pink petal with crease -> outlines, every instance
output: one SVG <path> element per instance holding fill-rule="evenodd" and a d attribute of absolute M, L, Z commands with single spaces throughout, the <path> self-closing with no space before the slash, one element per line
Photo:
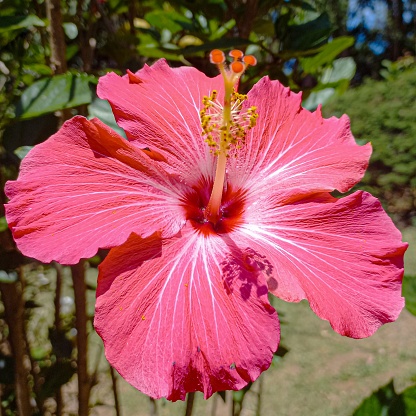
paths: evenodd
<path fill-rule="evenodd" d="M 245 146 L 238 154 L 236 160 L 230 169 L 230 180 L 234 185 L 241 184 L 250 189 L 254 196 L 259 197 L 268 193 L 279 196 L 282 201 L 293 196 L 299 197 L 318 192 L 329 192 L 335 189 L 345 193 L 362 178 L 367 167 L 372 145 L 358 146 L 355 142 L 350 130 L 348 117 L 323 119 L 319 110 L 313 113 L 301 107 L 301 95 L 291 92 L 277 81 L 271 81 L 266 77 L 258 82 L 249 93 L 244 107 L 256 106 L 259 115 L 256 126 L 248 133 Z"/>
<path fill-rule="evenodd" d="M 378 200 L 367 193 L 360 191 L 341 199 L 327 200 L 320 198 L 320 202 L 313 202 L 313 198 L 293 204 L 264 210 L 258 209 L 246 212 L 246 221 L 239 230 L 250 243 L 250 247 L 267 257 L 273 267 L 273 276 L 269 277 L 268 283 L 270 291 L 277 296 L 288 301 L 298 301 L 306 298 L 317 315 L 329 321 L 334 330 L 343 335 L 355 338 L 371 336 L 382 324 L 393 321 L 397 318 L 404 305 L 404 300 L 401 296 L 401 284 L 403 273 L 403 256 L 408 244 L 401 242 L 401 235 L 382 208 Z"/>
<path fill-rule="evenodd" d="M 124 245 L 113 249 L 100 267 L 95 320 L 96 330 L 103 339 L 108 360 L 126 380 L 138 389 L 154 398 L 166 397 L 170 400 L 184 400 L 188 391 L 203 391 L 206 399 L 216 391 L 230 389 L 241 389 L 250 381 L 255 380 L 270 364 L 279 340 L 279 327 L 277 314 L 268 301 L 266 284 L 262 275 L 247 267 L 240 251 L 218 236 L 203 237 L 188 224 L 178 237 L 162 241 L 156 234 L 144 240 L 133 234 Z"/>
<path fill-rule="evenodd" d="M 183 212 L 178 205 L 178 196 L 183 188 L 179 181 L 165 172 L 161 166 L 96 119 L 89 121 L 82 117 L 75 117 L 69 121 L 50 139 L 34 148 L 22 162 L 19 180 L 6 183 L 6 193 L 10 200 L 6 207 L 6 215 L 19 249 L 26 255 L 45 262 L 55 260 L 65 264 L 72 264 L 94 255 L 98 248 L 109 248 L 123 243 L 133 230 L 145 237 L 162 228 L 165 236 L 175 235 L 184 223 Z"/>
<path fill-rule="evenodd" d="M 176 166 L 179 173 L 191 178 L 194 174 L 201 172 L 206 176 L 212 173 L 212 167 L 215 161 L 201 135 L 202 130 L 199 111 L 202 107 L 202 100 L 204 95 L 208 95 L 214 90 L 218 91 L 220 100 L 224 88 L 222 77 L 209 78 L 194 68 L 184 67 L 171 69 L 164 60 L 160 60 L 151 67 L 146 66 L 134 75 L 136 79 L 142 79 L 141 83 L 131 81 L 131 76 L 120 77 L 114 73 L 110 73 L 100 79 L 97 91 L 100 98 L 108 100 L 112 107 L 117 123 L 126 131 L 128 139 L 136 142 L 141 147 L 147 147 L 154 148 L 165 156 L 171 166 Z"/>

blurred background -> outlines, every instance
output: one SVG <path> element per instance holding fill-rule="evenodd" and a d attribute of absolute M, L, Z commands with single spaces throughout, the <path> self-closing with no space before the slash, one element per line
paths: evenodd
<path fill-rule="evenodd" d="M 134 0 L 0 0 L 0 415 L 202 415 L 219 416 L 324 415 L 416 415 L 416 274 L 416 2 L 412 0 L 182 0 L 160 1 Z M 374 151 L 367 174 L 357 188 L 368 190 L 379 199 L 410 245 L 406 258 L 403 292 L 406 298 L 406 308 L 396 323 L 385 325 L 370 339 L 354 340 L 335 335 L 328 323 L 317 319 L 306 302 L 288 304 L 277 299 L 272 301 L 282 320 L 282 343 L 269 370 L 254 383 L 225 401 L 225 394 L 216 394 L 206 402 L 199 393 L 184 403 L 150 399 L 128 385 L 109 366 L 104 357 L 102 344 L 92 326 L 97 270 L 103 253 L 69 268 L 56 263 L 42 264 L 23 256 L 15 247 L 4 216 L 3 203 L 7 202 L 3 189 L 6 181 L 17 177 L 20 162 L 31 148 L 53 134 L 65 120 L 77 114 L 98 118 L 119 131 L 107 102 L 98 99 L 95 92 L 98 78 L 111 70 L 123 75 L 127 69 L 135 71 L 160 58 L 166 58 L 171 66 L 191 65 L 211 76 L 216 75 L 216 68 L 209 63 L 208 54 L 214 47 L 226 51 L 237 48 L 256 56 L 258 63 L 243 76 L 240 89 L 247 92 L 263 75 L 278 80 L 295 91 L 303 91 L 303 105 L 312 111 L 322 104 L 325 116 L 349 114 L 357 143 L 372 142 Z"/>

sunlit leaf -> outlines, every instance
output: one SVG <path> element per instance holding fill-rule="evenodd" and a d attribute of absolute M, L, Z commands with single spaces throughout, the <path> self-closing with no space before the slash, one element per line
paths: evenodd
<path fill-rule="evenodd" d="M 181 61 L 182 49 L 172 50 L 172 52 L 165 51 L 167 50 L 157 46 L 140 45 L 137 49 L 140 55 L 145 56 L 149 58 L 157 58 L 155 59 L 163 58 L 172 61 Z"/>
<path fill-rule="evenodd" d="M 335 83 L 343 79 L 351 80 L 354 76 L 356 71 L 356 65 L 354 59 L 350 57 L 336 59 L 332 64 L 331 67 L 325 69 L 321 77 L 320 82 L 324 84 Z"/>
<path fill-rule="evenodd" d="M 78 35 L 78 29 L 76 25 L 74 23 L 70 22 L 67 22 L 63 23 L 63 28 L 65 33 L 68 38 L 72 40 L 76 38 Z"/>
<path fill-rule="evenodd" d="M 42 360 L 47 358 L 49 354 L 49 349 L 47 349 L 41 346 L 36 346 L 38 347 L 35 347 L 30 350 L 30 354 L 33 359 L 37 361 Z"/>
<path fill-rule="evenodd" d="M 9 273 L 3 270 L 0 270 L 0 283 L 10 283 L 8 284 L 14 283 L 18 280 L 18 276 L 16 272 L 13 271 Z"/>
<path fill-rule="evenodd" d="M 328 64 L 332 62 L 339 54 L 349 47 L 353 45 L 355 41 L 353 37 L 344 36 L 335 39 L 329 43 L 321 47 L 319 51 L 315 56 L 311 57 L 306 57 L 301 59 L 301 64 L 303 69 L 305 73 L 313 73 L 319 69 L 323 66 Z"/>
<path fill-rule="evenodd" d="M 33 147 L 34 146 L 21 146 L 16 149 L 15 149 L 14 153 L 22 160 L 28 153 Z"/>
<path fill-rule="evenodd" d="M 185 35 L 179 40 L 178 45 L 180 48 L 184 48 L 188 46 L 192 46 L 199 45 L 203 44 L 203 41 L 200 39 L 194 36 L 190 35 Z"/>
<path fill-rule="evenodd" d="M 99 99 L 101 98 L 96 97 L 88 107 L 89 117 L 91 118 L 96 117 L 111 128 L 124 137 L 126 137 L 125 132 L 117 124 L 114 117 L 110 104 L 105 100 Z"/>
<path fill-rule="evenodd" d="M 25 16 L 0 16 L 0 33 L 15 30 L 27 28 L 33 26 L 44 27 L 45 23 L 38 17 L 34 15 L 29 15 Z"/>
<path fill-rule="evenodd" d="M 224 36 L 236 25 L 236 21 L 233 19 L 231 19 L 219 27 L 214 30 L 210 38 L 212 41 L 220 38 Z M 209 22 L 212 23 L 212 22 L 213 21 Z"/>
<path fill-rule="evenodd" d="M 43 79 L 34 83 L 24 91 L 16 106 L 16 116 L 21 119 L 27 119 L 60 110 L 90 103 L 92 98 L 91 92 L 89 84 L 93 78 L 84 74 L 76 75 L 68 73 L 65 74 Z"/>
<path fill-rule="evenodd" d="M 314 91 L 309 95 L 307 99 L 302 102 L 302 106 L 307 109 L 312 111 L 316 109 L 319 105 L 323 105 L 328 102 L 329 99 L 333 96 L 335 92 L 335 88 L 326 88 L 318 91 Z"/>
<path fill-rule="evenodd" d="M 53 73 L 52 69 L 47 65 L 38 63 L 34 63 L 30 64 L 27 64 L 23 66 L 23 70 L 24 72 L 28 72 L 37 75 L 41 75 L 43 76 L 52 75 Z"/>
<path fill-rule="evenodd" d="M 146 14 L 144 19 L 151 25 L 159 30 L 166 29 L 173 33 L 175 33 L 181 30 L 191 30 L 193 26 L 192 25 L 192 21 L 188 19 L 182 14 L 172 11 L 167 12 L 159 10 L 155 10 Z"/>

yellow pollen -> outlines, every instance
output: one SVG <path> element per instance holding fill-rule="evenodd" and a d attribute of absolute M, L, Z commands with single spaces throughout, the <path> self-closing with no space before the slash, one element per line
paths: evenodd
<path fill-rule="evenodd" d="M 254 106 L 247 109 L 242 109 L 243 103 L 247 98 L 247 95 L 238 93 L 233 87 L 230 99 L 230 110 L 228 123 L 224 123 L 224 105 L 217 98 L 218 94 L 215 90 L 208 96 L 203 96 L 203 107 L 200 111 L 200 117 L 203 136 L 212 153 L 218 156 L 221 152 L 225 152 L 228 158 L 230 155 L 230 151 L 244 144 L 247 132 L 256 125 L 258 115 Z"/>

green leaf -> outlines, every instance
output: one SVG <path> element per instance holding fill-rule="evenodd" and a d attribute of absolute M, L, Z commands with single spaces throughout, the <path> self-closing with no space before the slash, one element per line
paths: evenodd
<path fill-rule="evenodd" d="M 266 36 L 273 37 L 275 34 L 275 28 L 274 23 L 269 19 L 261 18 L 254 21 L 252 30 L 257 34 L 262 36 Z"/>
<path fill-rule="evenodd" d="M 301 64 L 303 69 L 305 73 L 314 73 L 325 65 L 329 64 L 342 52 L 349 47 L 353 45 L 355 41 L 353 37 L 346 37 L 340 37 L 335 39 L 331 42 L 319 48 L 319 52 L 315 56 L 311 57 L 301 58 Z"/>
<path fill-rule="evenodd" d="M 214 30 L 210 38 L 211 41 L 213 41 L 221 38 L 227 34 L 236 24 L 236 21 L 233 19 L 231 19 L 218 28 Z M 212 22 L 211 20 L 210 23 Z"/>
<path fill-rule="evenodd" d="M 16 106 L 16 117 L 23 119 L 27 119 L 60 110 L 90 103 L 92 99 L 92 96 L 89 84 L 92 80 L 91 76 L 84 74 L 76 75 L 68 73 L 65 74 L 43 79 L 36 82 L 24 91 Z"/>
<path fill-rule="evenodd" d="M 148 13 L 144 17 L 147 22 L 154 27 L 160 30 L 165 29 L 169 30 L 171 33 L 175 33 L 181 30 L 192 30 L 192 21 L 188 19 L 182 14 L 172 11 L 169 12 L 156 10 Z"/>
<path fill-rule="evenodd" d="M 324 13 L 315 19 L 302 24 L 288 26 L 287 31 L 287 40 L 284 45 L 285 49 L 298 50 L 305 50 L 317 47 L 326 42 L 331 33 L 332 28 L 328 13 Z"/>
<path fill-rule="evenodd" d="M 416 386 L 411 386 L 405 390 L 400 394 L 401 402 L 403 403 L 405 415 L 408 416 L 416 416 Z M 400 407 L 396 406 L 393 406 L 389 416 L 399 415 Z"/>
<path fill-rule="evenodd" d="M 52 70 L 48 65 L 37 63 L 30 63 L 32 64 L 27 64 L 23 65 L 23 72 L 28 73 L 36 75 L 48 76 L 53 75 L 53 71 Z"/>
<path fill-rule="evenodd" d="M 49 354 L 49 350 L 41 346 L 37 346 L 39 347 L 35 347 L 30 350 L 30 354 L 33 359 L 37 361 L 43 360 L 47 358 Z"/>
<path fill-rule="evenodd" d="M 390 407 L 398 397 L 394 390 L 393 381 L 390 381 L 388 384 L 382 387 L 364 400 L 354 412 L 352 416 L 388 416 Z M 399 416 L 399 414 L 395 415 Z"/>
<path fill-rule="evenodd" d="M 2 232 L 8 229 L 8 225 L 5 217 L 3 216 L 1 217 L 0 218 L 0 232 Z"/>
<path fill-rule="evenodd" d="M 78 29 L 76 25 L 74 23 L 70 22 L 67 22 L 63 23 L 63 28 L 65 33 L 68 38 L 72 40 L 76 38 L 78 35 Z"/>
<path fill-rule="evenodd" d="M 396 394 L 392 380 L 388 384 L 382 387 L 364 400 L 358 408 L 354 411 L 353 416 L 416 416 L 416 386 L 412 386 L 403 391 L 401 394 Z"/>
<path fill-rule="evenodd" d="M 182 61 L 182 49 L 173 50 L 170 53 L 163 48 L 158 46 L 138 45 L 137 49 L 140 55 L 145 56 L 148 58 L 164 58 L 171 61 Z"/>
<path fill-rule="evenodd" d="M 88 107 L 89 117 L 91 118 L 96 117 L 111 128 L 124 137 L 126 137 L 125 132 L 117 124 L 114 117 L 110 104 L 105 100 L 99 99 L 101 98 L 96 97 Z"/>
<path fill-rule="evenodd" d="M 33 26 L 44 27 L 45 23 L 39 18 L 35 15 L 29 15 L 25 16 L 0 16 L 0 33 L 9 31 L 22 29 Z"/>
<path fill-rule="evenodd" d="M 28 153 L 33 147 L 34 146 L 21 146 L 14 150 L 14 154 L 18 156 L 21 161 Z"/>
<path fill-rule="evenodd" d="M 314 111 L 319 105 L 323 105 L 328 102 L 329 99 L 333 96 L 335 92 L 335 88 L 327 88 L 320 90 L 311 92 L 307 99 L 303 101 L 302 106 L 307 109 L 311 111 Z"/>
<path fill-rule="evenodd" d="M 416 276 L 413 276 L 405 275 L 403 280 L 402 293 L 405 299 L 405 305 L 408 311 L 414 315 L 416 315 Z"/>
<path fill-rule="evenodd" d="M 350 57 L 346 57 L 344 58 L 340 58 L 334 61 L 333 62 L 331 67 L 325 69 L 321 77 L 320 82 L 324 84 L 335 83 L 345 79 L 350 80 L 354 77 L 356 70 L 356 65 L 354 59 Z"/>
<path fill-rule="evenodd" d="M 18 280 L 18 276 L 16 272 L 12 272 L 8 273 L 6 271 L 2 270 L 0 270 L 0 283 L 14 283 Z"/>
<path fill-rule="evenodd" d="M 79 50 L 79 46 L 75 44 L 70 44 L 72 45 L 68 45 L 66 49 L 66 54 L 65 56 L 67 61 L 68 61 L 74 57 L 78 52 Z"/>

